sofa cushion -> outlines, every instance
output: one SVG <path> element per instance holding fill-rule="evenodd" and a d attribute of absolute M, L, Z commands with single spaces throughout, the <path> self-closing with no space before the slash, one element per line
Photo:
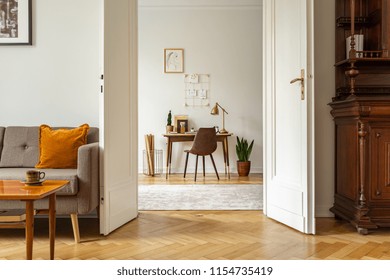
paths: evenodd
<path fill-rule="evenodd" d="M 77 169 L 38 169 L 41 171 L 45 172 L 46 175 L 44 179 L 47 180 L 67 180 L 71 182 L 59 191 L 57 193 L 58 196 L 67 196 L 76 195 L 78 192 L 78 184 Z M 27 170 L 31 170 L 33 168 L 0 168 L 0 180 L 25 180 L 25 174 Z"/>
<path fill-rule="evenodd" d="M 3 145 L 0 162 L 0 167 L 34 167 L 38 161 L 39 154 L 38 143 L 38 134 L 39 132 L 38 127 L 19 127 L 16 126 L 12 127 L 7 127 L 4 134 Z"/>
<path fill-rule="evenodd" d="M 71 129 L 54 129 L 47 125 L 41 125 L 40 128 L 39 144 L 40 154 L 39 163 L 34 167 L 39 168 L 77 168 L 77 164 L 78 148 L 87 143 L 87 136 L 89 128 L 89 124 L 84 124 L 79 127 Z"/>

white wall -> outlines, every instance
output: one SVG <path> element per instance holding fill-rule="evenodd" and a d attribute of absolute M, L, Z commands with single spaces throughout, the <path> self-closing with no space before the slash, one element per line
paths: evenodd
<path fill-rule="evenodd" d="M 315 162 L 316 190 L 316 216 L 321 217 L 334 216 L 328 209 L 333 205 L 334 187 L 334 152 L 335 148 L 334 137 L 334 124 L 330 112 L 331 108 L 327 105 L 331 100 L 335 93 L 335 71 L 334 67 L 335 57 L 335 0 L 315 0 L 315 94 L 315 130 L 316 146 L 315 150 L 316 156 Z"/>
<path fill-rule="evenodd" d="M 98 53 L 99 41 L 99 19 L 98 0 L 70 0 L 66 1 L 58 0 L 41 0 L 33 2 L 33 46 L 0 46 L 0 126 L 21 125 L 39 125 L 43 123 L 56 126 L 77 126 L 86 122 L 92 126 L 98 126 L 99 120 L 98 108 L 99 80 L 99 57 Z"/>
<path fill-rule="evenodd" d="M 166 116 L 169 109 L 175 114 L 189 114 L 192 126 L 221 125 L 221 116 L 209 116 L 210 108 L 183 108 L 183 79 L 181 74 L 163 74 L 163 49 L 167 47 L 181 47 L 185 49 L 185 73 L 207 73 L 211 75 L 211 102 L 220 102 L 229 112 L 225 127 L 236 135 L 255 140 L 256 145 L 252 158 L 254 172 L 262 171 L 262 156 L 261 81 L 261 0 L 196 1 L 202 6 L 193 6 L 195 0 L 179 1 L 167 0 L 163 2 L 171 8 L 152 6 L 159 1 L 140 0 L 139 23 L 140 70 L 139 105 L 139 135 L 140 151 L 144 148 L 143 134 L 155 133 L 157 148 L 165 149 L 165 139 L 160 135 L 165 132 Z M 0 46 L 0 125 L 37 125 L 44 123 L 51 125 L 78 125 L 85 122 L 98 127 L 99 52 L 99 13 L 97 0 L 86 0 L 80 1 L 40 0 L 33 2 L 33 46 Z M 334 94 L 334 0 L 315 0 L 315 12 L 316 142 L 316 216 L 330 216 L 328 209 L 333 205 L 334 185 L 334 127 L 328 104 Z M 184 145 L 178 145 L 174 151 L 173 167 L 182 173 Z M 230 142 L 230 152 L 231 166 L 235 167 L 234 137 Z M 217 162 L 219 171 L 223 171 L 223 160 L 218 150 Z M 140 155 L 140 167 L 143 160 Z"/>
<path fill-rule="evenodd" d="M 142 151 L 145 147 L 144 134 L 155 134 L 155 148 L 164 150 L 164 167 L 165 165 L 166 139 L 162 138 L 165 128 L 168 111 L 172 110 L 173 115 L 189 115 L 189 126 L 196 129 L 203 126 L 222 126 L 222 116 L 210 116 L 211 107 L 184 107 L 184 74 L 164 74 L 164 66 L 163 52 L 164 48 L 184 48 L 184 72 L 210 74 L 210 103 L 219 102 L 229 113 L 226 117 L 226 129 L 235 134 L 229 140 L 231 170 L 236 171 L 235 136 L 244 137 L 250 140 L 255 139 L 255 146 L 251 157 L 252 165 L 252 172 L 262 172 L 262 81 L 262 61 L 261 57 L 262 35 L 262 19 L 261 0 L 226 0 L 222 1 L 212 0 L 207 1 L 189 0 L 166 0 L 162 1 L 140 0 L 139 18 L 139 165 L 142 173 Z M 174 143 L 172 166 L 173 172 L 184 172 L 184 149 L 190 147 L 190 144 Z M 223 171 L 223 161 L 221 145 L 215 153 L 217 167 L 220 173 Z M 205 165 L 209 172 L 213 172 L 212 166 L 208 158 Z M 189 171 L 193 171 L 195 164 L 190 156 Z"/>

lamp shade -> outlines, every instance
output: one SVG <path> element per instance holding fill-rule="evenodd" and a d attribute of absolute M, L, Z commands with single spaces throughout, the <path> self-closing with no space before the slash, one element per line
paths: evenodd
<path fill-rule="evenodd" d="M 223 112 L 222 117 L 223 115 L 222 130 L 218 131 L 221 133 L 228 133 L 228 132 L 225 128 L 225 113 L 228 114 L 225 109 L 218 104 L 218 101 L 212 109 L 210 113 L 212 115 L 219 115 L 219 109 L 220 107 Z"/>
<path fill-rule="evenodd" d="M 218 104 L 217 102 L 214 107 L 213 107 L 211 111 L 211 115 L 219 115 L 219 111 Z"/>

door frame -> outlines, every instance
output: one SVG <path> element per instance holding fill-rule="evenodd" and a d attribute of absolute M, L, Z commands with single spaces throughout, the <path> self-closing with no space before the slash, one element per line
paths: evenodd
<path fill-rule="evenodd" d="M 312 167 L 309 171 L 309 173 L 308 182 L 310 186 L 308 195 L 311 199 L 308 201 L 307 210 L 309 219 L 314 219 L 314 202 L 315 204 L 314 197 L 314 170 Z M 266 172 L 268 172 L 266 168 L 265 162 L 267 150 L 263 148 L 263 165 L 264 191 L 264 195 L 263 199 L 264 203 L 264 214 L 267 215 L 266 207 L 267 203 L 266 196 L 267 191 L 266 188 Z M 267 116 L 265 108 L 266 104 L 266 96 L 264 93 L 268 91 L 266 91 L 266 83 L 263 78 L 263 131 L 263 143 L 265 143 L 266 125 Z M 312 115 L 309 122 L 314 123 L 314 102 L 313 91 L 312 89 L 311 94 L 305 94 L 312 105 L 308 114 Z M 266 35 L 268 31 L 264 23 L 265 17 L 263 16 L 263 54 L 265 54 L 265 48 L 266 44 L 272 44 L 272 41 L 268 42 L 267 41 Z M 314 142 L 310 142 L 310 147 L 308 148 L 312 151 L 309 155 L 308 161 L 310 164 L 310 166 L 314 166 Z M 313 0 L 306 0 L 310 9 L 308 20 L 311 22 L 310 26 L 312 26 L 313 20 Z M 307 81 L 306 88 L 314 88 L 314 82 L 312 74 L 309 74 Z M 308 69 L 307 73 L 314 73 L 314 60 L 313 51 L 311 52 L 310 61 L 309 65 L 312 65 L 311 70 Z M 308 49 L 313 50 L 314 42 L 314 36 L 311 36 L 308 41 Z M 263 73 L 265 73 L 267 60 L 263 60 Z M 314 135 L 314 129 L 308 131 L 308 135 L 313 138 Z M 263 15 L 265 14 L 265 2 L 268 0 L 263 0 L 263 4 L 262 7 L 263 11 Z M 314 232 L 316 228 L 308 228 L 308 232 Z M 131 79 L 135 78 L 134 74 L 132 74 Z M 137 139 L 132 139 L 137 142 L 138 136 L 136 136 Z M 138 4 L 136 8 L 138 12 Z M 311 35 L 313 30 L 310 30 Z M 137 91 L 137 96 L 139 94 Z"/>

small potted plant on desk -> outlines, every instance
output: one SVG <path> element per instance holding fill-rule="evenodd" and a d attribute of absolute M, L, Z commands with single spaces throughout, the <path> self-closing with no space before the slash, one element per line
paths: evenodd
<path fill-rule="evenodd" d="M 248 176 L 248 175 L 250 171 L 251 163 L 249 160 L 252 150 L 254 142 L 254 140 L 253 139 L 249 146 L 247 140 L 243 138 L 239 139 L 237 136 L 236 152 L 238 159 L 237 163 L 237 167 L 238 175 L 241 176 Z"/>
<path fill-rule="evenodd" d="M 167 134 L 173 131 L 172 120 L 172 118 L 171 109 L 168 114 L 167 120 L 166 131 Z"/>

